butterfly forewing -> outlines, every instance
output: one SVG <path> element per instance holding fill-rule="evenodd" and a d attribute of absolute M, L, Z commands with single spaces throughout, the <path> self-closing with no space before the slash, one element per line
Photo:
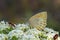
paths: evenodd
<path fill-rule="evenodd" d="M 42 12 L 38 13 L 30 18 L 29 21 L 29 22 L 31 26 L 36 28 L 40 30 L 45 28 L 45 27 L 47 24 L 47 12 Z"/>

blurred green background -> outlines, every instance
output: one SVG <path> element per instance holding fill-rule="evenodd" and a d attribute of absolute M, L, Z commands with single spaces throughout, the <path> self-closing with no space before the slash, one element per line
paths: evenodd
<path fill-rule="evenodd" d="M 26 23 L 31 16 L 38 13 L 38 12 L 47 11 L 48 12 L 48 16 L 47 27 L 49 27 L 55 29 L 55 30 L 60 32 L 60 0 L 0 0 L 0 20 L 3 20 L 14 23 Z"/>

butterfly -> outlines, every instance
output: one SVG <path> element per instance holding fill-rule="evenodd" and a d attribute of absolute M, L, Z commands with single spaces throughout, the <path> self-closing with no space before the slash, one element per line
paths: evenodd
<path fill-rule="evenodd" d="M 41 12 L 34 15 L 29 19 L 29 24 L 32 26 L 30 27 L 38 28 L 36 29 L 41 30 L 45 28 L 47 24 L 47 12 L 45 11 L 43 12 Z"/>

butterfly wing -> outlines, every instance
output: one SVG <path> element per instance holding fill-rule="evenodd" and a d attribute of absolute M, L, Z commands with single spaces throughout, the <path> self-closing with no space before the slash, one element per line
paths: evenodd
<path fill-rule="evenodd" d="M 29 19 L 29 22 L 32 27 L 35 27 L 39 30 L 44 29 L 46 27 L 47 23 L 47 12 L 41 12 L 33 16 Z"/>

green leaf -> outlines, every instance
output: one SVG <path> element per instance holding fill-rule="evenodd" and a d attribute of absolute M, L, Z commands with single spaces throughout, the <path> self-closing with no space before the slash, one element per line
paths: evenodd
<path fill-rule="evenodd" d="M 13 36 L 11 40 L 17 40 L 19 39 L 15 36 Z"/>

